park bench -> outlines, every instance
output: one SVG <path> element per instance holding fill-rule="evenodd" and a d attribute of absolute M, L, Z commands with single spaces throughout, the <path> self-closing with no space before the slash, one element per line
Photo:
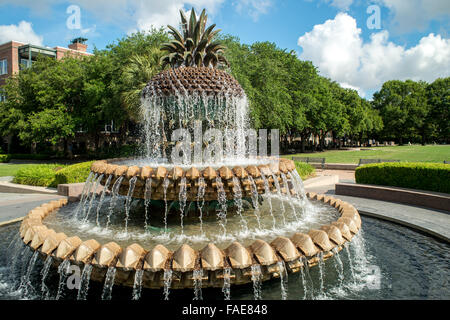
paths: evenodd
<path fill-rule="evenodd" d="M 309 164 L 320 164 L 321 168 L 324 169 L 325 165 L 325 158 L 304 157 L 293 157 L 292 160 L 294 161 L 301 162 L 305 162 Z"/>
<path fill-rule="evenodd" d="M 450 161 L 444 161 L 444 164 L 450 164 Z"/>
<path fill-rule="evenodd" d="M 360 159 L 359 162 L 358 167 L 362 165 L 369 164 L 377 163 L 392 162 L 400 162 L 400 160 L 392 160 L 374 159 Z"/>

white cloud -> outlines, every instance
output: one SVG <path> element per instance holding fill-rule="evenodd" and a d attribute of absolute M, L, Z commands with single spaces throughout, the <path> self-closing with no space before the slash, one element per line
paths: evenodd
<path fill-rule="evenodd" d="M 267 14 L 269 9 L 273 6 L 272 0 L 239 0 L 233 3 L 235 7 L 237 12 L 241 14 L 245 12 L 254 20 L 252 21 L 256 21 L 258 20 L 260 15 Z"/>
<path fill-rule="evenodd" d="M 431 21 L 436 20 L 448 21 L 450 16 L 450 1 L 446 0 L 378 0 L 377 2 L 382 4 L 388 8 L 393 15 L 393 24 L 395 32 L 403 33 L 417 30 L 422 31 L 426 29 Z"/>
<path fill-rule="evenodd" d="M 356 20 L 352 17 L 345 13 L 339 13 L 333 20 L 329 20 L 322 24 L 314 26 L 313 30 L 300 37 L 298 43 L 304 51 L 299 55 L 301 59 L 310 60 L 317 66 L 322 74 L 348 87 L 356 89 L 362 95 L 367 91 L 378 90 L 385 81 L 395 79 L 403 80 L 407 79 L 431 81 L 439 77 L 445 77 L 450 75 L 450 40 L 443 38 L 439 35 L 430 34 L 422 38 L 416 46 L 408 49 L 389 41 L 389 33 L 385 31 L 372 34 L 370 41 L 365 44 L 361 36 L 361 29 L 357 28 Z"/>
<path fill-rule="evenodd" d="M 37 45 L 42 45 L 43 41 L 43 37 L 36 34 L 33 29 L 31 23 L 26 21 L 22 21 L 17 25 L 0 25 L 0 43 L 5 43 L 13 40 L 25 43 L 29 43 Z"/>
<path fill-rule="evenodd" d="M 82 17 L 87 11 L 100 21 L 110 23 L 115 23 L 129 31 L 140 31 L 147 30 L 152 26 L 158 28 L 169 24 L 177 26 L 179 22 L 179 9 L 189 9 L 193 6 L 198 11 L 205 8 L 210 16 L 216 14 L 220 5 L 226 0 L 120 0 L 71 0 L 70 4 L 80 6 Z M 41 0 L 37 1 L 21 0 L 0 0 L 0 5 L 5 4 L 10 4 L 24 6 L 30 8 L 35 14 L 48 14 L 51 12 L 53 5 L 60 5 L 64 2 L 61 0 Z M 100 24 L 96 21 L 96 25 Z"/>

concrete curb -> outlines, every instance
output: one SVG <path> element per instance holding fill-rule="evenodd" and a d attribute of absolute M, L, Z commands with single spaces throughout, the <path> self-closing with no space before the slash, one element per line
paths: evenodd
<path fill-rule="evenodd" d="M 14 223 L 21 222 L 25 217 L 26 216 L 18 218 L 3 222 L 0 222 L 0 227 L 6 226 Z"/>
<path fill-rule="evenodd" d="M 57 195 L 57 190 L 53 188 L 41 187 L 17 184 L 9 182 L 2 181 L 1 183 L 0 181 L 0 193 L 16 193 L 37 194 L 44 194 Z"/>
<path fill-rule="evenodd" d="M 362 216 L 366 216 L 373 217 L 378 219 L 387 221 L 408 227 L 415 230 L 420 231 L 434 237 L 447 242 L 450 243 L 450 238 L 443 234 L 432 230 L 431 229 L 418 224 L 411 223 L 403 219 L 398 219 L 394 217 L 388 216 L 381 214 L 376 213 L 362 210 L 358 210 L 359 212 Z"/>
<path fill-rule="evenodd" d="M 425 207 L 450 212 L 450 195 L 448 194 L 439 193 L 393 187 L 358 184 L 337 183 L 335 187 L 335 194 L 338 195 L 350 196 L 377 200 L 400 203 Z"/>
<path fill-rule="evenodd" d="M 309 179 L 304 181 L 304 187 L 307 188 L 315 188 L 324 186 L 333 185 L 339 183 L 339 176 L 337 175 L 331 175 L 327 176 L 321 176 Z"/>

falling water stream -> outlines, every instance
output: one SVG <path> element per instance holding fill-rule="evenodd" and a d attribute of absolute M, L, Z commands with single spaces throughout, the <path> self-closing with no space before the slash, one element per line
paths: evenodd
<path fill-rule="evenodd" d="M 193 270 L 194 286 L 194 296 L 193 300 L 203 300 L 202 291 L 202 283 L 203 273 L 203 269 Z"/>
<path fill-rule="evenodd" d="M 129 188 L 126 199 L 125 206 L 125 234 L 129 233 L 128 232 L 128 226 L 129 216 L 132 198 L 134 191 L 137 179 L 137 176 L 133 176 L 129 181 Z"/>
<path fill-rule="evenodd" d="M 59 301 L 62 297 L 63 299 L 64 290 L 67 281 L 69 269 L 71 264 L 70 265 L 70 260 L 66 259 L 60 264 L 58 268 L 58 272 L 60 276 L 60 280 L 59 281 L 57 294 L 55 299 Z"/>
<path fill-rule="evenodd" d="M 163 292 L 164 296 L 164 300 L 169 300 L 169 298 L 170 288 L 172 283 L 172 279 L 173 273 L 171 269 L 166 269 L 165 268 L 163 277 L 164 283 L 164 287 Z"/>
<path fill-rule="evenodd" d="M 217 215 L 218 217 L 219 223 L 221 227 L 223 230 L 223 235 L 225 236 L 227 232 L 226 228 L 227 222 L 227 201 L 223 183 L 220 177 L 216 177 L 217 190 L 218 200 L 220 207 L 220 209 Z"/>
<path fill-rule="evenodd" d="M 41 279 L 41 295 L 42 299 L 47 300 L 49 299 L 50 295 L 49 289 L 45 282 L 47 278 L 50 269 L 53 262 L 53 259 L 51 255 L 48 255 L 44 263 L 44 265 L 41 271 L 42 278 Z"/>
<path fill-rule="evenodd" d="M 112 196 L 110 202 L 109 212 L 107 218 L 106 228 L 107 230 L 109 226 L 111 221 L 111 217 L 113 214 L 114 210 L 117 200 L 118 196 L 118 192 L 121 184 L 124 178 L 125 177 L 121 176 L 114 182 L 112 189 Z"/>
<path fill-rule="evenodd" d="M 231 296 L 231 291 L 230 286 L 231 278 L 230 280 L 231 274 L 231 268 L 227 267 L 226 267 L 223 274 L 224 276 L 224 283 L 222 289 L 222 291 L 224 295 L 224 300 L 230 300 Z"/>
<path fill-rule="evenodd" d="M 100 220 L 99 222 L 100 214 L 100 213 L 105 196 L 110 184 L 113 177 L 112 173 L 111 175 L 109 175 L 106 181 L 100 197 L 99 204 L 98 202 L 96 213 L 96 224 L 99 228 L 100 224 Z"/>
<path fill-rule="evenodd" d="M 262 283 L 262 275 L 261 266 L 256 264 L 255 264 L 251 266 L 251 278 L 253 283 L 254 299 L 255 300 L 261 300 L 262 298 L 262 291 L 261 287 Z"/>
<path fill-rule="evenodd" d="M 111 300 L 112 298 L 112 291 L 113 289 L 116 272 L 116 268 L 114 267 L 109 267 L 106 274 L 103 290 L 102 295 L 102 300 Z"/>
<path fill-rule="evenodd" d="M 184 233 L 184 228 L 183 221 L 185 213 L 186 204 L 187 200 L 187 184 L 186 177 L 182 177 L 180 183 L 179 201 L 180 205 L 180 211 L 181 231 L 182 236 Z"/>
<path fill-rule="evenodd" d="M 91 264 L 85 264 L 81 277 L 80 281 L 80 285 L 77 296 L 77 300 L 86 300 L 88 295 L 89 286 L 92 270 L 93 268 Z"/>
<path fill-rule="evenodd" d="M 145 270 L 139 269 L 135 271 L 135 277 L 133 287 L 132 300 L 139 300 L 141 296 L 142 287 L 142 283 L 144 271 Z"/>
<path fill-rule="evenodd" d="M 145 217 L 144 226 L 145 230 L 147 230 L 149 225 L 148 226 L 149 216 L 149 205 L 151 201 L 151 195 L 152 191 L 151 187 L 152 183 L 152 179 L 151 177 L 147 179 L 145 183 L 144 198 L 144 203 Z"/>

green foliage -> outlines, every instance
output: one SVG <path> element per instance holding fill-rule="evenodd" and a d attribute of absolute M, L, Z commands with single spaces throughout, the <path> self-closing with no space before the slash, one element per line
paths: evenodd
<path fill-rule="evenodd" d="M 297 171 L 303 180 L 309 177 L 315 173 L 315 168 L 312 166 L 306 163 L 300 162 L 295 162 L 296 167 Z"/>
<path fill-rule="evenodd" d="M 0 154 L 0 163 L 6 163 L 10 161 L 11 157 L 10 155 L 6 154 Z"/>
<path fill-rule="evenodd" d="M 403 81 L 395 80 L 384 83 L 381 90 L 375 93 L 373 103 L 374 107 L 380 112 L 384 122 L 384 127 L 383 136 L 389 139 L 398 139 L 401 145 L 404 139 L 417 139 L 420 135 L 425 123 L 424 121 L 429 111 L 426 94 L 426 84 L 423 82 L 416 82 L 409 80 Z"/>
<path fill-rule="evenodd" d="M 175 28 L 169 25 L 170 33 L 173 38 L 171 42 L 165 43 L 161 46 L 161 50 L 166 53 L 161 59 L 163 69 L 167 64 L 174 68 L 185 66 L 208 67 L 210 66 L 215 67 L 224 65 L 227 66 L 228 62 L 224 56 L 224 51 L 225 47 L 219 42 L 213 42 L 214 38 L 220 31 L 220 29 L 214 31 L 215 23 L 205 30 L 207 21 L 206 11 L 204 9 L 198 19 L 193 7 L 188 21 L 182 9 L 180 10 L 182 34 Z"/>
<path fill-rule="evenodd" d="M 56 172 L 54 180 L 50 186 L 57 186 L 58 184 L 77 183 L 85 182 L 89 175 L 91 166 L 94 161 L 86 162 L 71 165 L 66 167 Z"/>
<path fill-rule="evenodd" d="M 45 187 L 52 186 L 54 182 L 57 170 L 61 169 L 64 165 L 54 164 L 43 164 L 41 165 L 36 165 L 25 167 L 16 172 L 13 182 L 15 183 L 34 186 L 41 186 Z"/>
<path fill-rule="evenodd" d="M 27 165 L 27 166 L 20 169 L 16 172 L 13 181 L 15 183 L 27 185 L 49 187 L 57 187 L 58 184 L 73 183 L 78 183 L 85 182 L 89 174 L 91 165 L 94 161 L 90 161 L 67 166 L 58 164 Z"/>
<path fill-rule="evenodd" d="M 355 174 L 356 182 L 359 183 L 379 185 L 400 187 L 423 190 L 433 191 L 437 192 L 450 193 L 450 165 L 446 164 L 422 163 L 383 163 L 379 164 L 371 164 L 362 166 L 357 168 Z"/>

